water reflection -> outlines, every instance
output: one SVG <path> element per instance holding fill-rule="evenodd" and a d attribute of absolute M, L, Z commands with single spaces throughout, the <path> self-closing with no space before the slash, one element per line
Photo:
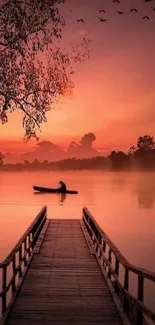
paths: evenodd
<path fill-rule="evenodd" d="M 35 192 L 32 194 L 37 195 L 46 195 L 50 193 L 42 192 Z"/>
<path fill-rule="evenodd" d="M 52 195 L 56 195 L 58 198 L 58 204 L 63 205 L 63 204 L 66 199 L 66 193 L 53 193 L 39 192 L 35 192 L 32 194 L 37 195 L 41 195 L 42 196 L 46 195 L 47 196 Z"/>
<path fill-rule="evenodd" d="M 60 193 L 59 197 L 60 201 L 60 205 L 64 205 L 63 204 L 66 199 L 66 193 Z"/>
<path fill-rule="evenodd" d="M 154 207 L 155 195 L 155 186 L 153 182 L 149 179 L 145 177 L 139 180 L 138 186 L 136 190 L 138 197 L 138 202 L 140 207 L 151 209 Z"/>
<path fill-rule="evenodd" d="M 116 175 L 114 175 L 114 178 L 113 176 L 111 182 L 112 188 L 113 190 L 120 191 L 124 191 L 124 190 L 128 185 L 127 179 L 125 178 L 123 174 L 122 175 L 120 174 Z"/>
<path fill-rule="evenodd" d="M 115 174 L 111 180 L 111 186 L 113 190 L 117 192 L 120 191 L 124 192 L 125 190 L 129 192 L 134 193 L 137 195 L 137 199 L 139 207 L 142 208 L 152 209 L 154 207 L 155 195 L 155 185 L 153 181 L 152 174 L 150 173 L 138 173 L 140 174 L 132 173 L 128 173 L 128 175 L 125 175 L 127 177 L 124 177 L 124 172 L 119 174 Z"/>

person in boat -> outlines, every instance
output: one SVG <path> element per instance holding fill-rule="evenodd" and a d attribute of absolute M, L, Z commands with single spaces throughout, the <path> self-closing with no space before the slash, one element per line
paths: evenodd
<path fill-rule="evenodd" d="M 64 192 L 66 192 L 67 188 L 65 183 L 62 181 L 59 182 L 61 186 L 60 189 L 61 190 Z"/>

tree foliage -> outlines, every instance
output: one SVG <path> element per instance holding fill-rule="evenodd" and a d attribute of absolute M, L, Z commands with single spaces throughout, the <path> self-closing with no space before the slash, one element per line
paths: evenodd
<path fill-rule="evenodd" d="M 25 129 L 25 135 L 27 139 L 36 136 L 36 128 L 40 126 L 42 122 L 46 122 L 46 114 L 53 106 L 56 100 L 61 96 L 70 96 L 73 89 L 72 75 L 74 71 L 72 62 L 81 61 L 87 57 L 89 40 L 84 38 L 81 43 L 83 52 L 80 52 L 78 48 L 74 48 L 69 52 L 61 49 L 60 45 L 55 46 L 62 36 L 62 29 L 65 23 L 64 19 L 60 16 L 59 5 L 63 4 L 65 0 L 1 0 L 0 5 L 0 121 L 5 124 L 8 120 L 8 113 L 19 109 L 23 114 L 23 126 Z"/>
<path fill-rule="evenodd" d="M 137 143 L 137 149 L 134 154 L 134 159 L 137 164 L 141 167 L 145 169 L 147 169 L 154 168 L 155 164 L 155 144 L 153 136 L 148 135 L 144 135 L 139 137 Z"/>
<path fill-rule="evenodd" d="M 137 143 L 137 147 L 138 149 L 149 150 L 155 149 L 155 143 L 153 137 L 154 136 L 147 135 L 143 135 L 145 136 L 140 136 L 138 139 Z"/>
<path fill-rule="evenodd" d="M 109 156 L 110 160 L 111 160 L 112 166 L 115 169 L 121 169 L 129 167 L 129 156 L 124 153 L 123 151 L 118 151 L 118 150 L 116 151 L 112 151 Z"/>
<path fill-rule="evenodd" d="M 135 153 L 136 149 L 136 147 L 134 145 L 130 147 L 128 154 L 130 157 L 133 157 Z"/>

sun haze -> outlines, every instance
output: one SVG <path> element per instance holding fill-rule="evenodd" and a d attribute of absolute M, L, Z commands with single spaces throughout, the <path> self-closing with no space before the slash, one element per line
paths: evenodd
<path fill-rule="evenodd" d="M 154 108 L 155 102 L 155 67 L 154 63 L 155 51 L 154 33 L 155 23 L 155 11 L 151 8 L 151 4 L 140 1 L 122 1 L 118 4 L 108 0 L 102 1 L 89 0 L 89 5 L 87 0 L 72 0 L 61 6 L 61 12 L 67 22 L 63 32 L 63 42 L 66 47 L 70 44 L 78 41 L 83 37 L 91 37 L 92 41 L 90 45 L 90 59 L 83 64 L 76 66 L 76 72 L 73 78 L 75 85 L 73 98 L 57 104 L 55 109 L 53 109 L 47 114 L 48 122 L 41 127 L 41 133 L 38 133 L 41 141 L 51 141 L 56 144 L 67 147 L 71 141 L 80 141 L 81 136 L 92 131 L 96 136 L 94 147 L 106 147 L 109 151 L 118 148 L 124 150 L 132 145 L 136 140 L 138 136 L 149 133 L 155 136 L 154 128 L 155 118 Z M 0 126 L 1 136 L 0 145 L 1 151 L 18 152 L 23 152 L 28 150 L 34 146 L 34 139 L 27 144 L 23 143 L 22 139 L 24 135 L 24 131 L 21 125 L 21 116 L 19 112 L 10 114 L 8 123 Z M 146 15 L 150 19 L 144 18 Z"/>

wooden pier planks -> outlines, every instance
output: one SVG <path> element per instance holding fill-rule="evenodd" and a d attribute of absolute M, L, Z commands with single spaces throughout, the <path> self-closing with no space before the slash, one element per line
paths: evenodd
<path fill-rule="evenodd" d="M 35 254 L 20 292 L 18 296 L 7 321 L 7 325 L 51 325 L 101 325 L 118 325 L 122 324 L 114 302 L 108 287 L 103 277 L 95 256 L 90 253 L 80 225 L 80 220 L 59 220 L 50 220 L 48 228 L 41 248 L 39 254 Z"/>

